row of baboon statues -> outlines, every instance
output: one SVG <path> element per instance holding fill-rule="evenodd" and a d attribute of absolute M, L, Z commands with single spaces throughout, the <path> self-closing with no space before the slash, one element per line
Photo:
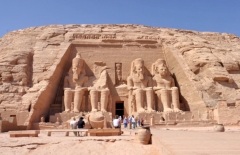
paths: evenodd
<path fill-rule="evenodd" d="M 129 92 L 129 101 L 132 106 L 132 112 L 143 112 L 147 107 L 147 111 L 155 111 L 153 102 L 154 92 L 158 98 L 158 102 L 161 102 L 164 112 L 180 111 L 179 94 L 178 89 L 175 85 L 174 79 L 171 76 L 166 64 L 165 60 L 159 58 L 153 65 L 153 78 L 144 73 L 144 62 L 142 58 L 138 58 L 133 60 L 131 64 L 131 71 L 130 75 L 127 79 L 127 88 Z M 100 107 L 101 111 L 107 111 L 107 107 L 110 93 L 108 87 L 108 82 L 107 67 L 105 63 L 101 62 L 94 62 L 94 73 L 95 77 L 94 80 L 90 77 L 86 76 L 85 67 L 85 61 L 81 57 L 78 52 L 76 56 L 72 61 L 72 66 L 64 80 L 64 100 L 65 112 L 71 112 L 71 104 L 73 101 L 73 112 L 79 112 L 82 110 L 80 108 L 83 101 L 83 96 L 85 91 L 89 91 L 90 95 L 90 99 L 92 111 L 97 111 L 100 102 Z M 92 80 L 93 81 L 91 86 L 85 87 L 84 84 Z M 146 103 L 146 107 L 144 107 L 144 103 Z"/>

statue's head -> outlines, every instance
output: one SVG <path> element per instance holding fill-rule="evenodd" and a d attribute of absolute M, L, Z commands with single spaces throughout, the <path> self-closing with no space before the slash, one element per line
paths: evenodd
<path fill-rule="evenodd" d="M 81 58 L 79 53 L 78 52 L 76 56 L 72 61 L 72 68 L 73 76 L 73 80 L 78 80 L 78 75 L 83 74 L 81 73 L 85 74 L 85 61 Z"/>
<path fill-rule="evenodd" d="M 132 63 L 131 68 L 131 75 L 132 73 L 137 75 L 141 81 L 142 80 L 144 79 L 144 63 L 143 59 L 139 58 L 135 59 Z"/>
<path fill-rule="evenodd" d="M 104 70 L 109 69 L 106 65 L 106 63 L 101 61 L 97 61 L 95 62 L 94 63 L 94 74 L 97 79 L 100 78 L 101 74 Z"/>
<path fill-rule="evenodd" d="M 168 74 L 168 68 L 166 66 L 160 65 L 158 66 L 157 67 L 157 71 L 159 75 L 163 76 L 167 76 Z"/>
<path fill-rule="evenodd" d="M 158 59 L 153 65 L 153 74 L 159 74 L 159 75 L 164 77 L 168 75 L 169 73 L 165 60 L 161 59 Z"/>

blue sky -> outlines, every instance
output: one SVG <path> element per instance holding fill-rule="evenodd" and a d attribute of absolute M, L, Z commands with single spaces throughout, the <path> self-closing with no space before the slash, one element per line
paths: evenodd
<path fill-rule="evenodd" d="M 201 31 L 224 32 L 235 34 L 240 36 L 240 0 L 0 0 L 0 37 L 10 31 L 35 26 L 39 26 L 53 24 L 139 24 L 156 27 L 174 28 Z"/>

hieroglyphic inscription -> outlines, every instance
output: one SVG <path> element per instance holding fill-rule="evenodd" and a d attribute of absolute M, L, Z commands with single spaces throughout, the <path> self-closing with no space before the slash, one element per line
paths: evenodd
<path fill-rule="evenodd" d="M 141 39 L 150 40 L 159 40 L 161 38 L 158 36 L 138 36 L 137 39 Z"/>
<path fill-rule="evenodd" d="M 73 33 L 73 38 L 76 39 L 115 39 L 116 38 L 116 34 L 87 34 L 75 33 L 74 35 Z"/>
<path fill-rule="evenodd" d="M 76 39 L 99 39 L 101 35 L 99 34 L 73 34 L 73 38 Z"/>
<path fill-rule="evenodd" d="M 102 37 L 104 39 L 115 39 L 116 38 L 116 34 L 103 34 Z"/>

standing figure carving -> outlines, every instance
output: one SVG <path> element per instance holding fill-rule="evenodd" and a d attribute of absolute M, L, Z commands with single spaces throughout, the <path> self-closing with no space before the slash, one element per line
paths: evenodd
<path fill-rule="evenodd" d="M 116 72 L 116 85 L 121 85 L 122 83 L 122 64 L 121 63 L 117 63 L 115 64 Z"/>
<path fill-rule="evenodd" d="M 153 88 L 158 97 L 158 102 L 160 102 L 162 103 L 164 112 L 170 112 L 174 111 L 176 112 L 180 111 L 179 94 L 178 89 L 175 85 L 174 79 L 171 76 L 166 64 L 165 60 L 161 59 L 158 59 L 152 66 L 152 71 L 154 76 L 153 78 L 153 82 L 155 86 Z M 173 105 L 173 109 L 171 108 L 171 104 Z"/>
<path fill-rule="evenodd" d="M 152 81 L 151 77 L 145 74 L 144 69 L 144 63 L 143 59 L 139 58 L 138 58 L 133 61 L 132 60 L 131 66 L 130 75 L 127 79 L 127 85 L 129 92 L 130 102 L 131 105 L 136 104 L 136 110 L 137 112 L 141 112 L 145 111 L 144 106 L 145 101 L 147 104 L 147 110 L 150 111 L 154 111 L 153 108 L 153 98 Z M 135 111 L 135 109 L 133 105 L 133 111 L 131 112 Z M 145 97 L 146 95 L 146 99 Z"/>
<path fill-rule="evenodd" d="M 88 81 L 88 77 L 86 76 L 85 75 L 85 61 L 81 58 L 79 53 L 78 52 L 76 56 L 72 61 L 72 66 L 69 71 L 68 74 L 69 75 L 65 77 L 64 82 L 64 100 L 65 112 L 70 112 L 71 110 L 71 104 L 73 99 L 73 111 L 77 113 L 78 112 L 80 112 L 80 109 L 83 99 L 84 92 L 88 89 L 85 87 L 83 87 L 84 83 Z"/>
<path fill-rule="evenodd" d="M 108 78 L 107 67 L 105 63 L 101 62 L 95 62 L 94 65 L 94 72 L 96 79 L 97 80 L 93 81 L 93 87 L 89 87 L 91 104 L 92 108 L 92 111 L 98 111 L 97 108 L 98 110 L 99 94 L 100 96 L 100 107 L 101 111 L 106 112 L 107 112 L 107 108 L 109 100 L 109 95 L 110 93 L 108 87 Z"/>

